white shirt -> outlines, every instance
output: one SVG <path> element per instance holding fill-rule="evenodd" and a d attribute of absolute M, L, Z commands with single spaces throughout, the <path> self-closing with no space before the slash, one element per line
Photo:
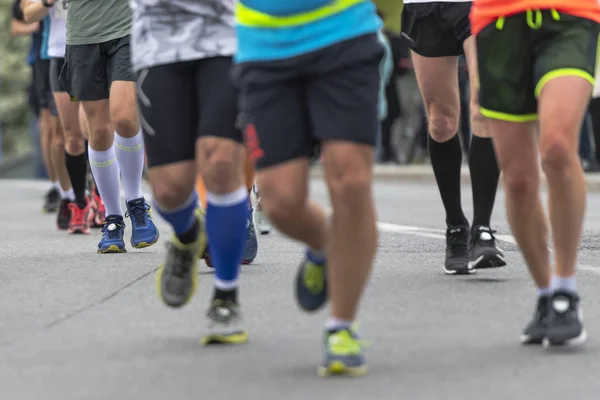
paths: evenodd
<path fill-rule="evenodd" d="M 57 0 L 53 7 L 49 10 L 50 22 L 51 20 L 48 42 L 48 56 L 52 58 L 64 58 L 66 50 L 66 29 L 67 7 L 67 0 Z"/>

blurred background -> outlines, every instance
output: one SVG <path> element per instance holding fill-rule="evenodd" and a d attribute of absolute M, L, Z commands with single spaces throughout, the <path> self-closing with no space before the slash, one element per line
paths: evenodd
<path fill-rule="evenodd" d="M 0 0 L 0 126 L 0 177 L 42 179 L 46 177 L 40 152 L 36 100 L 31 90 L 31 63 L 37 50 L 31 35 L 16 36 L 12 24 L 12 11 L 14 0 Z M 400 35 L 400 16 L 403 5 L 399 0 L 374 0 L 384 21 L 386 34 L 392 49 L 394 64 L 392 78 L 386 89 L 386 96 L 388 103 L 388 116 L 382 123 L 377 158 L 379 164 L 404 165 L 428 163 L 427 148 L 427 126 L 423 108 L 414 74 L 406 41 Z M 600 132 L 600 88 L 596 89 L 589 113 L 585 118 L 581 135 L 580 154 L 584 168 L 589 172 L 598 172 L 600 157 Z M 462 108 L 460 135 L 465 153 L 468 152 L 470 140 L 468 77 L 466 66 L 463 59 L 457 75 L 460 83 Z"/>

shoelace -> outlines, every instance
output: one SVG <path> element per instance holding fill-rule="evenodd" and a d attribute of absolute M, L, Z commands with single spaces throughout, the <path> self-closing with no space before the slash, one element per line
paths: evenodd
<path fill-rule="evenodd" d="M 463 230 L 453 232 L 448 235 L 448 243 L 453 251 L 460 250 L 469 249 L 468 241 Z"/>
<path fill-rule="evenodd" d="M 133 219 L 135 226 L 142 226 L 146 225 L 147 212 L 150 210 L 150 206 L 145 203 L 140 203 L 132 206 L 126 211 L 125 216 L 127 218 L 133 215 Z"/>
<path fill-rule="evenodd" d="M 347 355 L 359 353 L 362 349 L 370 347 L 372 344 L 372 340 L 363 339 L 359 338 L 355 332 L 357 328 L 355 328 L 356 324 L 350 329 L 348 329 L 335 333 L 336 339 L 334 339 L 334 343 L 330 343 L 332 350 L 336 353 L 346 354 Z"/>
<path fill-rule="evenodd" d="M 78 205 L 74 203 L 69 203 L 69 208 L 71 211 L 72 218 L 71 222 L 75 225 L 80 225 L 84 223 L 85 215 L 82 209 L 80 209 Z"/>

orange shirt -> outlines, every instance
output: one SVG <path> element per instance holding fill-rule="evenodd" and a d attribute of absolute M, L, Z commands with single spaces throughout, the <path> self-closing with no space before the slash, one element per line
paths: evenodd
<path fill-rule="evenodd" d="M 499 17 L 506 17 L 530 10 L 541 9 L 539 10 L 551 9 L 555 9 L 560 12 L 592 20 L 600 23 L 600 0 L 474 0 L 471 11 L 470 17 L 472 34 L 475 35 Z"/>

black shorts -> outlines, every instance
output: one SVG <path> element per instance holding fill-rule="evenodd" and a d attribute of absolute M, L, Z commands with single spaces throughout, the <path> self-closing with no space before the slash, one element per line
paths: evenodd
<path fill-rule="evenodd" d="M 237 93 L 229 78 L 232 61 L 231 57 L 217 57 L 158 66 L 143 70 L 138 74 L 137 94 L 140 112 L 140 119 L 146 147 L 148 167 L 152 167 L 195 159 L 195 148 L 197 139 L 204 136 L 211 136 L 229 139 L 243 143 L 242 133 L 236 125 L 238 114 Z"/>
<path fill-rule="evenodd" d="M 58 114 L 51 89 L 50 80 L 50 60 L 46 60 L 38 59 L 34 66 L 34 76 L 36 95 L 40 109 L 48 109 L 53 116 L 58 116 Z"/>
<path fill-rule="evenodd" d="M 59 80 L 60 86 L 76 100 L 85 101 L 95 101 L 109 98 L 111 84 L 115 81 L 135 81 L 135 75 L 132 70 L 130 56 L 130 36 L 121 38 L 98 44 L 74 45 L 67 45 L 64 65 L 61 71 Z"/>
<path fill-rule="evenodd" d="M 457 56 L 464 54 L 463 43 L 471 35 L 469 15 L 472 2 L 429 2 L 427 3 L 410 3 L 405 5 L 402 14 L 402 36 L 408 40 L 410 49 L 423 57 L 434 57 Z"/>
<path fill-rule="evenodd" d="M 545 84 L 556 78 L 566 76 L 576 76 L 589 81 L 591 86 L 594 85 L 599 27 L 597 22 L 563 13 L 554 12 L 550 10 L 524 12 L 500 19 L 500 23 L 492 23 L 477 34 L 478 61 L 480 88 L 479 98 L 481 114 L 489 118 L 514 122 L 529 122 L 537 120 L 538 98 Z"/>
<path fill-rule="evenodd" d="M 54 58 L 50 60 L 50 84 L 52 92 L 63 92 L 66 91 L 62 89 L 59 81 L 60 73 L 64 64 L 64 58 Z"/>
<path fill-rule="evenodd" d="M 250 62 L 237 65 L 234 71 L 234 78 L 241 90 L 240 97 L 241 121 L 245 128 L 244 134 L 247 147 L 258 168 L 264 168 L 298 158 L 310 157 L 315 143 L 330 140 L 339 140 L 374 146 L 379 125 L 378 114 L 378 103 L 380 88 L 380 62 L 384 55 L 384 49 L 376 34 L 370 34 L 335 44 L 320 50 L 289 59 L 265 62 Z"/>

